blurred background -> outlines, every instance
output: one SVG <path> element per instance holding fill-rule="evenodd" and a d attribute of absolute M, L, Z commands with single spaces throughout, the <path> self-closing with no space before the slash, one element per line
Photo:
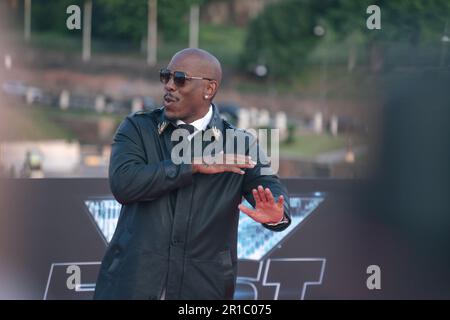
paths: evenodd
<path fill-rule="evenodd" d="M 212 52 L 223 63 L 224 79 L 222 87 L 215 100 L 224 117 L 241 128 L 279 128 L 281 135 L 281 176 L 322 177 L 365 177 L 370 171 L 370 143 L 377 134 L 377 121 L 381 94 L 379 86 L 394 68 L 420 68 L 429 63 L 437 66 L 446 62 L 446 42 L 440 39 L 447 33 L 445 18 L 450 9 L 446 1 L 441 1 L 429 11 L 423 11 L 418 1 L 383 2 L 383 30 L 369 30 L 366 25 L 368 1 L 297 1 L 263 0 L 151 0 L 99 0 L 89 1 L 1 0 L 1 33 L 0 37 L 1 89 L 0 161 L 3 175 L 11 177 L 106 177 L 110 142 L 119 123 L 130 112 L 159 107 L 162 101 L 162 87 L 158 78 L 158 70 L 166 65 L 175 52 L 186 47 L 200 47 Z M 77 5 L 80 10 L 79 29 L 68 29 L 67 23 L 76 23 L 72 15 L 75 11 L 66 11 L 70 5 Z M 430 18 L 435 13 L 440 19 Z"/>
<path fill-rule="evenodd" d="M 29 246 L 47 241 L 43 255 L 37 292 L 43 291 L 50 261 L 97 261 L 102 257 L 106 243 L 92 236 L 96 252 L 86 258 L 88 250 L 77 243 L 69 250 L 72 239 L 87 239 L 83 233 L 88 222 L 71 223 L 75 228 L 60 227 L 72 219 L 87 219 L 86 208 L 78 205 L 93 195 L 111 201 L 106 180 L 112 137 L 119 124 L 128 113 L 157 108 L 162 104 L 163 88 L 159 81 L 158 70 L 166 66 L 174 53 L 186 47 L 202 47 L 217 56 L 222 63 L 224 78 L 215 102 L 224 118 L 240 128 L 278 128 L 280 132 L 280 174 L 299 208 L 308 207 L 311 191 L 321 196 L 314 214 L 280 257 L 316 256 L 328 259 L 324 286 L 315 291 L 314 298 L 450 298 L 450 292 L 450 120 L 450 0 L 73 0 L 0 0 L 0 178 L 0 217 L 1 221 L 0 245 L 11 264 L 2 271 L 13 287 L 17 285 L 12 276 L 20 266 L 30 272 L 25 265 L 14 260 L 17 243 L 24 243 L 23 255 L 32 260 L 37 252 Z M 367 291 L 365 266 L 379 263 L 389 276 L 381 294 Z M 380 8 L 379 27 L 368 9 L 372 4 Z M 33 224 L 35 211 L 48 216 Z M 99 179 L 31 179 L 27 178 L 103 178 Z M 31 240 L 24 235 L 29 231 L 37 237 Z M 31 284 L 23 277 L 23 289 Z M 114 207 L 115 220 L 120 208 Z M 78 23 L 80 28 L 67 28 Z M 59 257 L 52 250 L 60 250 Z"/>
<path fill-rule="evenodd" d="M 106 177 L 111 139 L 120 121 L 130 112 L 160 107 L 162 100 L 162 87 L 158 78 L 158 70 L 166 65 L 174 53 L 185 47 L 200 47 L 212 52 L 223 63 L 224 79 L 222 87 L 215 101 L 225 118 L 241 128 L 279 128 L 281 135 L 280 176 L 343 178 L 366 177 L 371 175 L 381 129 L 382 106 L 386 93 L 385 84 L 402 81 L 397 72 L 419 71 L 427 68 L 448 69 L 448 56 L 450 3 L 445 0 L 424 1 L 420 0 L 375 1 L 327 0 L 318 1 L 286 0 L 92 0 L 0 0 L 1 107 L 0 112 L 0 172 L 4 177 Z M 371 15 L 366 10 L 371 3 L 381 6 L 381 29 L 369 29 L 366 23 Z M 71 9 L 74 4 L 80 10 Z"/>

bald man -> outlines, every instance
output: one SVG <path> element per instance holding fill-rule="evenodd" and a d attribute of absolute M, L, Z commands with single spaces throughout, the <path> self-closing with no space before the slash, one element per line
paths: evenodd
<path fill-rule="evenodd" d="M 290 225 L 288 194 L 276 175 L 262 173 L 270 167 L 264 153 L 257 159 L 251 159 L 249 154 L 251 146 L 259 146 L 254 137 L 243 130 L 237 129 L 221 118 L 217 109 L 212 102 L 220 85 L 222 74 L 220 63 L 213 55 L 201 49 L 184 49 L 174 55 L 167 67 L 160 70 L 160 79 L 164 86 L 163 107 L 151 112 L 138 112 L 126 117 L 119 127 L 114 137 L 109 168 L 109 180 L 112 193 L 122 207 L 116 230 L 102 262 L 94 297 L 98 299 L 233 299 L 237 274 L 237 235 L 240 210 L 271 231 L 282 231 Z M 206 161 L 205 152 L 213 143 L 220 148 L 211 148 L 215 151 Z M 246 141 L 230 149 L 224 146 L 235 141 Z M 241 205 L 243 196 L 254 208 Z M 188 147 L 175 152 L 182 143 Z M 200 152 L 200 158 L 195 151 L 200 144 Z M 243 145 L 244 154 L 236 151 Z M 211 139 L 201 139 L 207 135 Z"/>

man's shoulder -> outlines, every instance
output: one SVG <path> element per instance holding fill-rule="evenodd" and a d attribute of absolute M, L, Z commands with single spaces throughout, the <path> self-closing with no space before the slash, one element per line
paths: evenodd
<path fill-rule="evenodd" d="M 255 137 L 254 136 L 254 135 L 246 129 L 240 128 L 237 127 L 226 120 L 222 118 L 224 130 L 232 130 L 234 135 L 241 136 Z"/>
<path fill-rule="evenodd" d="M 145 109 L 130 113 L 127 117 L 127 119 L 136 124 L 148 124 L 149 122 L 154 124 L 158 122 L 163 111 L 161 107 L 156 109 L 150 110 Z"/>
<path fill-rule="evenodd" d="M 120 126 L 121 129 L 126 131 L 131 129 L 140 132 L 144 129 L 149 130 L 147 129 L 152 127 L 156 128 L 162 111 L 158 108 L 153 110 L 140 110 L 129 114 L 125 117 Z"/>
<path fill-rule="evenodd" d="M 151 110 L 146 109 L 133 112 L 129 115 L 129 117 L 134 118 L 147 118 L 145 117 L 155 118 L 159 117 L 162 113 L 163 112 L 163 108 L 161 107 L 162 108 L 158 108 Z"/>
<path fill-rule="evenodd" d="M 224 129 L 239 129 L 236 127 L 226 120 L 222 118 L 222 121 Z"/>

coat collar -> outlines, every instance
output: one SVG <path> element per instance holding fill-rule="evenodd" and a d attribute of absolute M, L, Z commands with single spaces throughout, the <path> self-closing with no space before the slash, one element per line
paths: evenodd
<path fill-rule="evenodd" d="M 208 129 L 219 130 L 221 133 L 224 130 L 223 121 L 220 115 L 217 107 L 212 103 L 211 103 L 213 110 L 212 118 L 211 119 L 206 128 Z M 167 127 L 172 126 L 175 128 L 177 127 L 176 120 L 171 120 L 169 119 L 165 116 L 164 107 L 161 107 L 160 110 L 162 111 L 158 122 L 158 132 L 160 135 L 165 131 Z"/>

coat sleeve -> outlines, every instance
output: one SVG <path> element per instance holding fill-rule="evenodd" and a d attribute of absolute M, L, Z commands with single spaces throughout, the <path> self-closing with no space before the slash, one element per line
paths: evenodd
<path fill-rule="evenodd" d="M 260 148 L 257 144 L 257 153 L 258 151 L 257 163 L 254 168 L 245 170 L 246 172 L 244 176 L 243 189 L 243 196 L 254 208 L 255 204 L 255 201 L 251 190 L 261 185 L 265 188 L 269 188 L 276 200 L 282 194 L 284 198 L 284 214 L 288 222 L 276 225 L 262 224 L 264 227 L 273 231 L 284 231 L 291 223 L 290 210 L 289 197 L 286 189 L 279 179 L 277 175 L 273 174 L 262 174 L 260 169 L 266 168 L 267 171 L 271 171 L 266 154 Z M 254 137 L 249 139 L 255 139 Z M 250 142 L 251 145 L 254 142 Z"/>
<path fill-rule="evenodd" d="M 114 137 L 111 152 L 109 171 L 109 181 L 111 190 L 116 200 L 122 204 L 127 204 L 142 201 L 150 201 L 176 189 L 192 183 L 192 168 L 191 164 L 184 164 L 176 165 L 170 159 L 161 161 L 156 163 L 147 163 L 141 135 L 137 126 L 129 115 L 120 125 Z"/>

